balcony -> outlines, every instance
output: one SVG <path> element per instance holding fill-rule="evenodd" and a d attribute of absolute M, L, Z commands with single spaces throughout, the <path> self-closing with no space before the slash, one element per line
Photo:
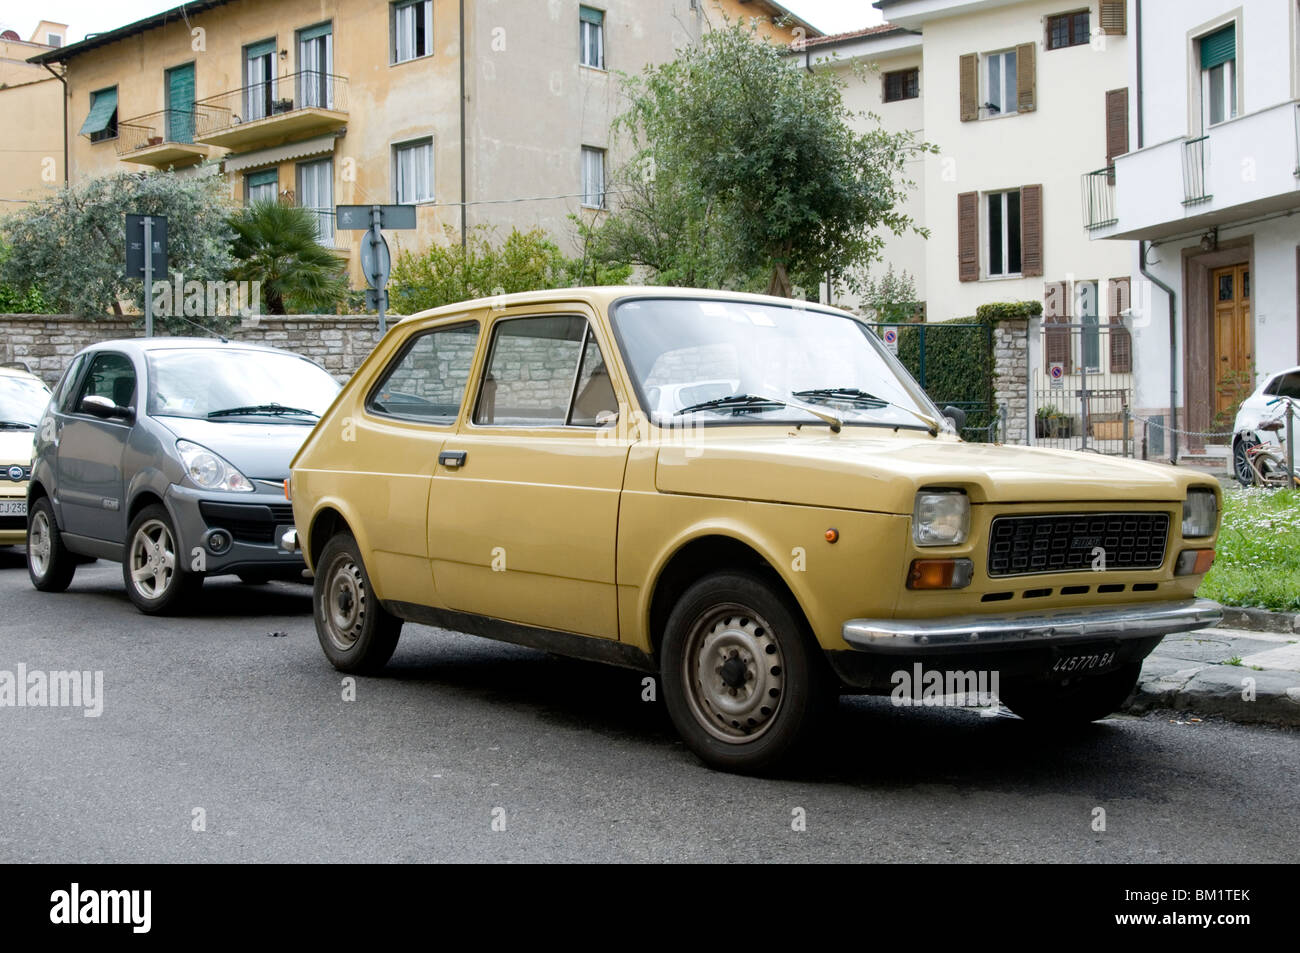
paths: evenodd
<path fill-rule="evenodd" d="M 210 156 L 214 151 L 211 146 L 194 141 L 196 112 L 192 110 L 162 110 L 119 122 L 116 150 L 120 160 L 161 168 L 190 165 Z"/>
<path fill-rule="evenodd" d="M 240 150 L 269 144 L 275 141 L 327 132 L 345 125 L 348 117 L 347 91 L 348 83 L 345 77 L 318 71 L 301 71 L 219 94 L 199 101 L 196 106 L 194 139 L 202 144 Z"/>
<path fill-rule="evenodd" d="M 1082 183 L 1083 220 L 1086 230 L 1093 231 L 1115 224 L 1114 199 L 1115 192 L 1113 167 L 1109 167 L 1083 174 Z"/>
<path fill-rule="evenodd" d="M 1115 158 L 1113 212 L 1108 210 L 1102 176 L 1092 173 L 1084 177 L 1083 221 L 1091 239 L 1161 240 L 1300 207 L 1297 171 L 1300 167 L 1300 103 L 1291 100 L 1211 126 L 1205 134 L 1168 140 Z"/>

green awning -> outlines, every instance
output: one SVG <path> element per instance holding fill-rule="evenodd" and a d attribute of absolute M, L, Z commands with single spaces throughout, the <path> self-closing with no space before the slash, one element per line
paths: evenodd
<path fill-rule="evenodd" d="M 260 42 L 248 45 L 245 49 L 245 53 L 246 59 L 252 59 L 269 54 L 273 54 L 276 50 L 276 39 L 269 39 Z"/>
<path fill-rule="evenodd" d="M 1209 69 L 1235 59 L 1235 24 L 1231 24 L 1200 39 L 1200 48 L 1201 70 Z"/>
<path fill-rule="evenodd" d="M 300 41 L 307 41 L 331 34 L 332 30 L 332 22 L 328 22 L 300 30 L 298 34 Z"/>
<path fill-rule="evenodd" d="M 80 130 L 81 135 L 90 135 L 104 131 L 108 127 L 117 107 L 117 87 L 92 93 L 92 101 L 89 113 Z"/>
<path fill-rule="evenodd" d="M 248 174 L 247 179 L 249 187 L 256 187 L 270 185 L 274 185 L 278 187 L 278 169 L 272 169 Z"/>
<path fill-rule="evenodd" d="M 584 6 L 580 6 L 580 20 L 599 25 L 603 23 L 603 11 Z"/>

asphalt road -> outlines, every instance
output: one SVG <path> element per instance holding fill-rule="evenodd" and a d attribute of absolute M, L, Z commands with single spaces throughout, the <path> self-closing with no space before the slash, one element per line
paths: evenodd
<path fill-rule="evenodd" d="M 0 551 L 0 669 L 103 671 L 103 713 L 90 719 L 76 709 L 0 707 L 0 862 L 407 861 L 860 861 L 1291 862 L 1300 852 L 1300 740 L 1294 732 L 1187 719 L 1166 713 L 1113 718 L 1067 738 L 1039 732 L 1017 719 L 931 709 L 893 709 L 886 700 L 845 699 L 821 763 L 795 779 L 755 780 L 706 770 L 676 739 L 661 702 L 642 701 L 642 675 L 410 625 L 385 676 L 357 679 L 355 701 L 344 701 L 341 677 L 325 662 L 313 631 L 308 587 L 281 582 L 257 588 L 213 580 L 188 618 L 146 619 L 128 603 L 116 564 L 83 566 L 68 593 L 50 596 L 31 589 L 19 551 Z M 793 830 L 801 808 L 806 830 Z"/>

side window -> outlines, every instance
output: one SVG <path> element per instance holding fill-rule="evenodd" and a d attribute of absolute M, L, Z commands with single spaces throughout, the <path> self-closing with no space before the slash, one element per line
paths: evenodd
<path fill-rule="evenodd" d="M 586 320 L 576 316 L 550 316 L 501 320 L 495 326 L 490 356 L 473 418 L 475 425 L 531 427 L 575 425 L 595 426 L 600 415 L 618 410 L 606 367 Z"/>
<path fill-rule="evenodd" d="M 113 353 L 101 353 L 94 357 L 85 381 L 78 393 L 74 407 L 79 407 L 84 397 L 95 396 L 106 398 L 121 407 L 132 406 L 135 392 L 136 377 L 133 364 L 125 355 Z"/>
<path fill-rule="evenodd" d="M 1283 397 L 1288 397 L 1294 399 L 1300 399 L 1300 373 L 1289 373 L 1278 378 L 1272 386 L 1270 393 Z"/>
<path fill-rule="evenodd" d="M 366 405 L 371 412 L 434 424 L 452 425 L 458 417 L 472 365 L 479 333 L 477 321 L 435 329 L 416 336 L 381 380 Z"/>
<path fill-rule="evenodd" d="M 67 402 L 70 393 L 86 361 L 86 355 L 82 354 L 77 356 L 69 366 L 53 392 L 53 406 L 56 410 L 66 412 L 70 409 Z"/>

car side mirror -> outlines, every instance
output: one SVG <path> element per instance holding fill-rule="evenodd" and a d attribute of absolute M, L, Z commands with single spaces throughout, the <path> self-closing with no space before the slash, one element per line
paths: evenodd
<path fill-rule="evenodd" d="M 943 410 L 943 415 L 951 421 L 959 433 L 965 427 L 966 421 L 966 412 L 962 409 L 948 404 Z"/>
<path fill-rule="evenodd" d="M 83 398 L 79 406 L 79 411 L 103 419 L 119 419 L 129 421 L 134 418 L 134 411 L 129 407 L 123 407 L 116 404 L 110 399 L 96 395 L 90 395 Z"/>

